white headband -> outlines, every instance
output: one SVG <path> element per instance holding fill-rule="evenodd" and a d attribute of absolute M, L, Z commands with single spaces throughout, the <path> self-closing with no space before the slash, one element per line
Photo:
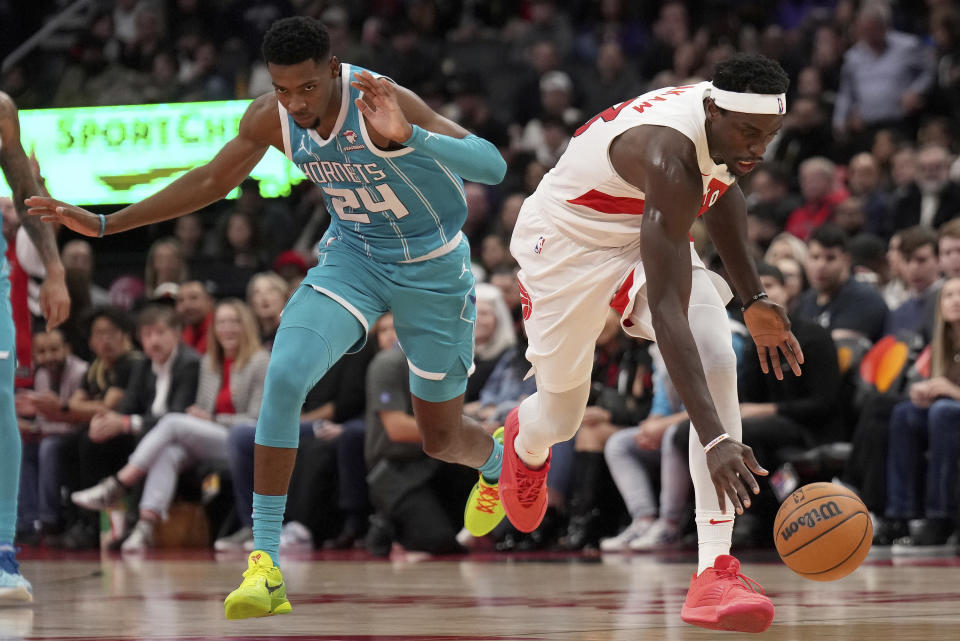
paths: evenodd
<path fill-rule="evenodd" d="M 710 96 L 718 107 L 731 111 L 743 113 L 780 115 L 785 113 L 786 107 L 785 94 L 761 94 L 733 92 L 717 88 L 711 85 Z"/>

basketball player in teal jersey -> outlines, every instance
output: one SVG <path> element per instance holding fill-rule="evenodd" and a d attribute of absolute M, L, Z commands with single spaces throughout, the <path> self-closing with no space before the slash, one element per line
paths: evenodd
<path fill-rule="evenodd" d="M 15 534 L 21 458 L 21 442 L 14 405 L 14 375 L 16 367 L 15 333 L 10 296 L 9 265 L 5 258 L 7 247 L 5 239 L 0 235 L 0 605 L 9 602 L 32 602 L 32 586 L 20 573 L 12 545 Z M 46 276 L 40 290 L 41 308 L 49 329 L 60 325 L 69 315 L 70 302 L 65 283 L 64 269 L 60 261 L 55 238 L 49 226 L 27 215 L 24 199 L 42 193 L 20 142 L 20 125 L 16 106 L 6 94 L 0 92 L 0 168 L 13 193 L 15 207 L 21 222 L 38 251 L 46 270 Z"/>
<path fill-rule="evenodd" d="M 329 50 L 329 37 L 322 23 L 298 16 L 276 22 L 265 35 L 262 48 L 276 92 L 256 98 L 241 120 L 239 132 L 209 163 L 192 170 L 151 197 L 104 218 L 49 198 L 30 198 L 31 212 L 92 237 L 117 232 L 185 215 L 224 197 L 248 175 L 271 146 L 285 153 L 322 191 L 333 221 L 320 243 L 320 259 L 285 307 L 272 352 L 256 434 L 254 513 L 255 550 L 249 557 L 244 583 L 225 599 L 226 617 L 232 619 L 290 612 L 276 558 L 287 490 L 299 436 L 299 411 L 307 392 L 345 352 L 358 350 L 377 317 L 392 309 L 398 336 L 409 362 L 414 411 L 427 455 L 477 468 L 481 474 L 464 514 L 468 529 L 476 533 L 493 528 L 503 515 L 497 492 L 502 444 L 460 413 L 467 376 L 472 366 L 474 303 L 468 244 L 460 230 L 467 213 L 462 179 L 494 185 L 502 180 L 507 166 L 495 147 L 432 111 L 418 96 L 386 79 L 339 61 Z"/>

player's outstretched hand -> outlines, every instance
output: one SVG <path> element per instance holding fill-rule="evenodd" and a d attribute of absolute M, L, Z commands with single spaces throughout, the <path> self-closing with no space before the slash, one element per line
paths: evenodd
<path fill-rule="evenodd" d="M 708 468 L 716 490 L 719 503 L 723 512 L 725 512 L 724 494 L 728 497 L 737 514 L 742 514 L 744 509 L 750 506 L 750 493 L 759 494 L 759 486 L 753 474 L 765 476 L 769 473 L 757 461 L 750 447 L 732 438 L 728 438 L 714 446 L 706 455 Z M 695 434 L 691 433 L 691 438 L 695 438 Z"/>
<path fill-rule="evenodd" d="M 763 373 L 768 374 L 771 365 L 778 381 L 783 379 L 780 357 L 782 353 L 794 374 L 799 377 L 801 373 L 800 365 L 804 362 L 802 349 L 790 329 L 791 324 L 782 306 L 765 299 L 761 299 L 747 308 L 744 314 L 744 321 L 755 343 Z"/>
<path fill-rule="evenodd" d="M 394 83 L 382 77 L 376 77 L 366 70 L 354 75 L 350 85 L 364 93 L 363 98 L 357 98 L 354 103 L 367 121 L 379 133 L 392 141 L 401 142 L 409 139 L 413 129 L 400 107 L 397 98 L 397 89 Z"/>
<path fill-rule="evenodd" d="M 25 200 L 30 215 L 40 216 L 43 222 L 57 222 L 76 232 L 89 237 L 98 237 L 100 230 L 100 220 L 98 216 L 86 210 L 49 197 L 33 196 Z"/>

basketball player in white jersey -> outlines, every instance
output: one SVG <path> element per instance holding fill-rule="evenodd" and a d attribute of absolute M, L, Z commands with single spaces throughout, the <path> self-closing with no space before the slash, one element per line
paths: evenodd
<path fill-rule="evenodd" d="M 762 367 L 782 378 L 780 352 L 798 376 L 803 357 L 784 310 L 767 299 L 746 248 L 746 202 L 736 180 L 756 167 L 782 122 L 788 78 L 777 62 L 758 56 L 739 55 L 718 65 L 712 82 L 661 89 L 613 106 L 578 128 L 560 161 L 523 205 L 511 242 L 511 251 L 519 263 L 524 322 L 538 390 L 507 417 L 500 494 L 507 515 L 518 529 L 531 532 L 541 522 L 546 506 L 545 481 L 552 445 L 571 438 L 579 428 L 589 393 L 593 348 L 610 304 L 621 313 L 621 324 L 630 335 L 656 340 L 698 437 L 690 439 L 690 467 L 695 487 L 700 559 L 681 614 L 686 622 L 713 629 L 761 632 L 771 624 L 775 607 L 762 592 L 746 586 L 738 561 L 729 555 L 734 516 L 750 505 L 750 493 L 760 492 L 753 473 L 765 475 L 749 447 L 741 443 L 735 360 L 725 306 L 733 294 L 719 276 L 706 270 L 690 243 L 689 228 L 701 213 L 745 310 L 745 321 L 757 345 Z"/>

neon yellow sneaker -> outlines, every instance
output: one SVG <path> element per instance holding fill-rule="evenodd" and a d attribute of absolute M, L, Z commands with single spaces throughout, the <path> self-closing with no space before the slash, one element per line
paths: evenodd
<path fill-rule="evenodd" d="M 274 565 L 271 558 L 266 552 L 255 550 L 248 556 L 248 569 L 243 573 L 244 579 L 240 586 L 226 597 L 224 604 L 226 619 L 233 620 L 289 613 L 292 609 L 287 597 L 284 582 L 280 569 Z"/>
<path fill-rule="evenodd" d="M 480 473 L 479 479 L 469 495 L 464 514 L 464 526 L 472 535 L 477 537 L 484 536 L 496 527 L 504 517 L 505 513 L 499 497 L 499 483 L 488 484 Z M 500 427 L 493 433 L 493 437 L 501 443 L 503 442 L 504 427 Z"/>

